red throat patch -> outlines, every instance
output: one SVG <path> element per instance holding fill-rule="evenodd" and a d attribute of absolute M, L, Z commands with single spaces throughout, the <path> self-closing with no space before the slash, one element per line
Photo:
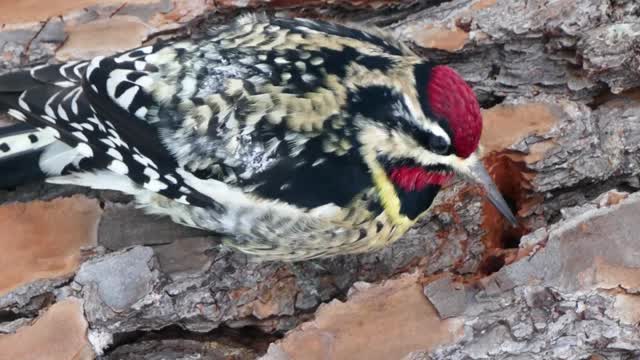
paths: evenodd
<path fill-rule="evenodd" d="M 448 121 L 453 137 L 452 142 L 457 156 L 465 158 L 472 154 L 478 147 L 482 129 L 482 119 L 480 111 L 480 107 L 474 92 L 470 87 L 460 76 L 457 72 L 447 66 L 439 65 L 432 69 L 431 78 L 426 88 L 429 104 L 434 114 Z"/>
<path fill-rule="evenodd" d="M 453 174 L 449 173 L 436 172 L 432 172 L 420 167 L 401 166 L 392 169 L 389 175 L 392 182 L 403 190 L 408 192 L 417 191 L 421 191 L 429 185 L 437 185 L 442 186 L 452 178 Z"/>

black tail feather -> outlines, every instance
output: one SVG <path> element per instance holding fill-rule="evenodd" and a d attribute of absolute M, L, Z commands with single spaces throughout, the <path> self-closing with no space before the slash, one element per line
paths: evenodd
<path fill-rule="evenodd" d="M 29 71 L 19 71 L 19 72 L 3 74 L 0 78 L 0 93 L 18 93 L 27 89 L 44 84 L 30 75 Z"/>
<path fill-rule="evenodd" d="M 0 188 L 11 188 L 22 183 L 32 182 L 44 179 L 45 175 L 42 171 L 39 163 L 40 157 L 45 149 L 55 140 L 27 123 L 18 123 L 10 126 L 0 127 Z"/>
<path fill-rule="evenodd" d="M 39 163 L 40 156 L 42 155 L 43 149 L 19 154 L 8 159 L 4 159 L 0 161 L 0 189 L 9 189 L 14 188 L 19 185 L 43 180 L 47 177 L 45 175 L 41 170 Z"/>
<path fill-rule="evenodd" d="M 26 123 L 18 123 L 7 126 L 4 126 L 0 127 L 0 138 L 11 135 L 33 131 L 34 127 Z"/>

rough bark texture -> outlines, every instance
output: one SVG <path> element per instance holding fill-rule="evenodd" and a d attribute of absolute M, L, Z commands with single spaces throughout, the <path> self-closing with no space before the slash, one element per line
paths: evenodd
<path fill-rule="evenodd" d="M 252 359 L 628 359 L 640 357 L 640 259 L 639 196 L 634 193 L 640 186 L 640 3 L 634 0 L 538 0 L 368 1 L 224 0 L 49 1 L 45 6 L 30 0 L 18 4 L 0 4 L 0 72 L 35 62 L 76 59 L 123 50 L 154 39 L 191 33 L 227 20 L 240 10 L 272 9 L 283 13 L 361 22 L 384 27 L 406 41 L 427 58 L 454 66 L 473 86 L 483 105 L 485 163 L 522 220 L 520 228 L 510 229 L 474 187 L 460 180 L 441 193 L 431 215 L 394 245 L 376 253 L 300 263 L 255 263 L 244 255 L 219 247 L 214 237 L 139 213 L 124 195 L 36 184 L 0 192 L 0 248 L 0 350 L 0 358 L 42 358 L 38 348 L 65 343 L 48 355 L 55 359 L 161 359 L 165 358 Z M 64 339 L 46 335 L 58 330 L 62 310 L 74 319 Z"/>

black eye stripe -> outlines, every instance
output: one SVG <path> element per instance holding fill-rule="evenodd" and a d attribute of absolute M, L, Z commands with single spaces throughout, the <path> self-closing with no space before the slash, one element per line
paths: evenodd
<path fill-rule="evenodd" d="M 416 125 L 410 124 L 412 125 L 406 125 L 404 130 L 412 136 L 418 143 L 420 145 L 433 152 L 437 154 L 447 155 L 450 154 L 452 149 L 450 145 L 447 140 L 442 137 L 435 134 L 428 130 L 418 128 Z"/>

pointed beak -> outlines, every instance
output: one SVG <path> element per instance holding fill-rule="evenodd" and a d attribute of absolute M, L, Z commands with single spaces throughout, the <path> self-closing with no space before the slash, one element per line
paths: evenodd
<path fill-rule="evenodd" d="M 480 184 L 485 189 L 487 198 L 500 213 L 515 227 L 517 226 L 517 220 L 510 208 L 500 193 L 495 184 L 482 163 L 476 156 L 472 156 L 471 158 L 467 159 L 468 163 L 465 173 L 473 180 Z"/>

